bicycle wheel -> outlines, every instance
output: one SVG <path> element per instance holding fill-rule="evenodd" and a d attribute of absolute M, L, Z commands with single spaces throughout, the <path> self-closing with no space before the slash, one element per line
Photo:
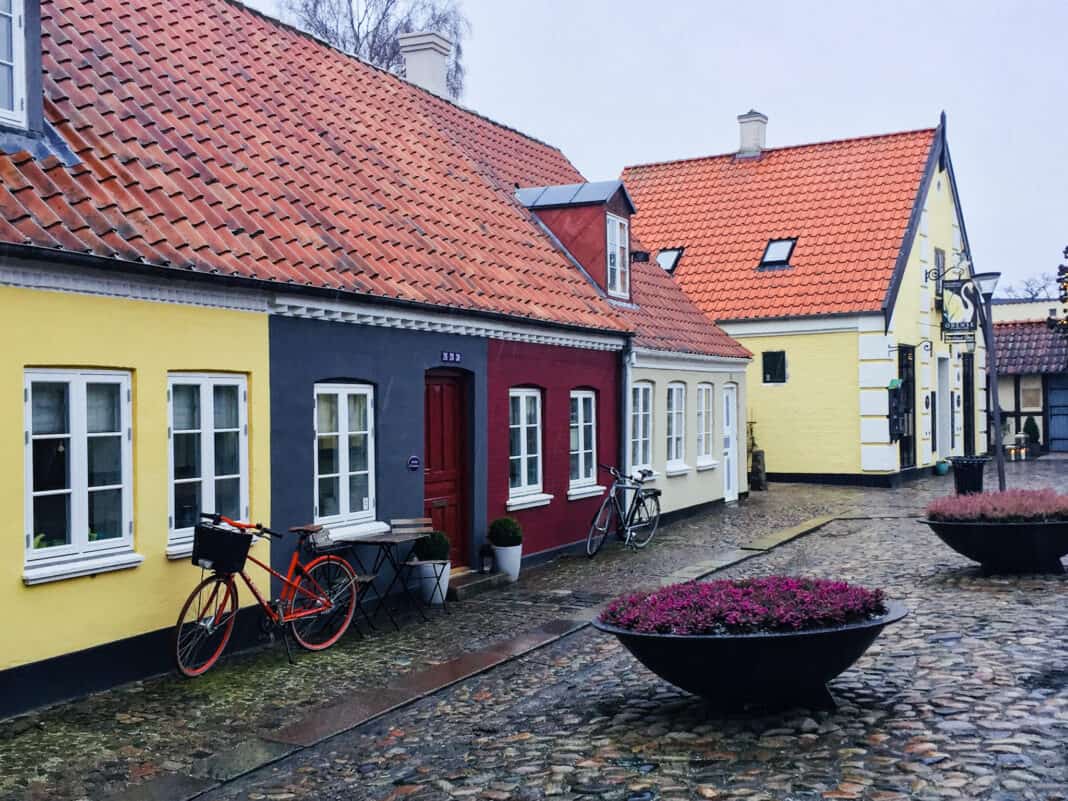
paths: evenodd
<path fill-rule="evenodd" d="M 294 638 L 301 647 L 313 651 L 323 650 L 334 644 L 347 630 L 354 616 L 358 592 L 356 574 L 348 562 L 338 556 L 324 555 L 315 559 L 304 568 L 304 573 L 297 579 L 295 593 L 290 605 L 289 616 L 321 608 L 320 613 L 307 615 L 291 621 L 291 630 Z M 325 608 L 320 597 L 330 598 L 330 606 Z"/>
<path fill-rule="evenodd" d="M 611 492 L 606 495 L 592 521 L 586 540 L 586 555 L 591 558 L 596 555 L 602 546 L 609 532 L 618 527 L 618 518 L 617 507 L 613 500 L 614 496 Z"/>
<path fill-rule="evenodd" d="M 174 651 L 177 668 L 182 675 L 192 678 L 203 674 L 217 662 L 231 635 L 236 617 L 238 605 L 237 588 L 233 575 L 213 574 L 200 582 L 187 599 L 181 611 L 174 633 Z"/>
<path fill-rule="evenodd" d="M 660 516 L 659 498 L 653 495 L 639 497 L 636 505 L 630 528 L 631 533 L 630 542 L 635 548 L 644 548 L 652 539 L 657 529 Z"/>

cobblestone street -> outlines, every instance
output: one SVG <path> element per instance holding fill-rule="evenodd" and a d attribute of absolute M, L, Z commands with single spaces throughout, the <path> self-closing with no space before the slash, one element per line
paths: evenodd
<path fill-rule="evenodd" d="M 699 701 L 656 679 L 610 639 L 588 628 L 247 775 L 203 797 L 220 800 L 513 798 L 707 799 L 925 798 L 1068 799 L 1068 579 L 1061 577 L 986 578 L 914 520 L 928 499 L 951 492 L 952 478 L 930 478 L 895 491 L 778 484 L 741 504 L 668 526 L 644 553 L 609 550 L 593 562 L 571 556 L 527 572 L 518 585 L 457 604 L 452 615 L 361 639 L 352 634 L 331 652 L 300 656 L 290 667 L 279 645 L 234 657 L 203 679 L 189 682 L 166 676 L 5 722 L 0 748 L 0 797 L 7 799 L 102 799 L 124 790 L 134 799 L 143 780 L 187 773 L 213 754 L 301 719 L 313 705 L 382 684 L 553 620 L 569 618 L 620 592 L 655 585 L 677 571 L 801 521 L 829 514 L 839 518 L 818 531 L 717 573 L 717 577 L 787 573 L 834 577 L 884 589 L 913 610 L 908 619 L 888 629 L 866 655 L 831 686 L 840 706 L 832 713 L 798 709 L 764 716 L 715 717 Z M 1065 486 L 1068 460 L 1008 465 L 1010 486 Z"/>

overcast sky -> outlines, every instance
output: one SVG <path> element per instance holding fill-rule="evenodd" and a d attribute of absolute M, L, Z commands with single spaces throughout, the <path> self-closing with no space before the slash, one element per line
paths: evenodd
<path fill-rule="evenodd" d="M 948 114 L 948 135 L 976 269 L 1002 271 L 1007 282 L 1041 272 L 1055 272 L 1068 238 L 1068 8 L 1066 0 L 926 2 L 778 2 L 704 2 L 697 0 L 547 0 L 520 3 L 504 0 L 461 0 L 473 30 L 465 46 L 467 86 L 462 102 L 476 111 L 560 147 L 590 181 L 615 177 L 628 164 L 730 152 L 737 148 L 737 115 L 753 107 L 769 116 L 768 147 L 935 126 L 942 109 Z M 249 4 L 272 13 L 277 0 L 249 0 Z"/>

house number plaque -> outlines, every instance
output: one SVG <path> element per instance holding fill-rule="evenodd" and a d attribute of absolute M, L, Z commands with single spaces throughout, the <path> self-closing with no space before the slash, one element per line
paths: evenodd
<path fill-rule="evenodd" d="M 445 363 L 458 363 L 462 362 L 462 352 L 446 351 L 441 351 L 441 361 Z"/>

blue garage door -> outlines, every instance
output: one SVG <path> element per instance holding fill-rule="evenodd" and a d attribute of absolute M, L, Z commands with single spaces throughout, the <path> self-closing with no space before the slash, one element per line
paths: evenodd
<path fill-rule="evenodd" d="M 1049 380 L 1050 449 L 1054 451 L 1068 451 L 1068 375 L 1062 374 L 1055 376 L 1051 376 Z"/>

